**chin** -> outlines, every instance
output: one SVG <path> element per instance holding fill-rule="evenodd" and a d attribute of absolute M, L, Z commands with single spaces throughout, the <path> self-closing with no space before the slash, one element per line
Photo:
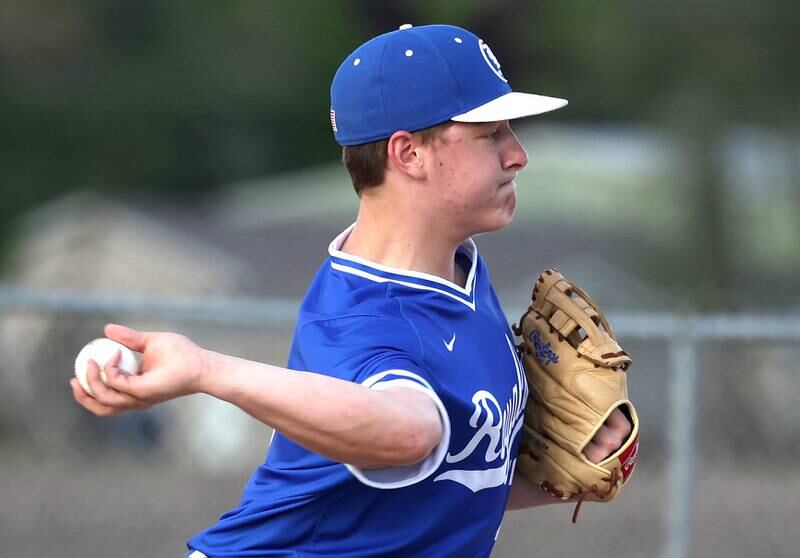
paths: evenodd
<path fill-rule="evenodd" d="M 515 213 L 516 205 L 516 197 L 513 190 L 502 210 L 502 215 L 499 219 L 502 221 L 502 225 L 497 228 L 501 228 L 509 224 L 513 219 Z"/>
<path fill-rule="evenodd" d="M 515 212 L 517 202 L 515 192 L 512 192 L 508 203 L 509 219 L 509 223 L 511 220 Z"/>
<path fill-rule="evenodd" d="M 495 206 L 492 213 L 484 214 L 484 218 L 473 221 L 473 232 L 470 236 L 478 234 L 496 231 L 502 229 L 512 222 L 516 206 L 516 197 L 513 192 L 505 201 L 502 207 Z"/>
<path fill-rule="evenodd" d="M 488 222 L 484 223 L 480 229 L 473 234 L 478 234 L 492 232 L 505 228 L 513 219 L 513 208 L 511 211 Z"/>

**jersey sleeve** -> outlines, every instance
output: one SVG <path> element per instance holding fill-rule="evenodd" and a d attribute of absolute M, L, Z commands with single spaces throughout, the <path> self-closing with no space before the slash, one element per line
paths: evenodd
<path fill-rule="evenodd" d="M 361 482 L 374 488 L 391 489 L 412 485 L 425 479 L 439 467 L 449 447 L 450 423 L 447 411 L 436 391 L 436 381 L 428 373 L 423 363 L 422 347 L 416 331 L 406 321 L 382 316 L 350 316 L 334 319 L 307 323 L 296 335 L 289 367 L 323 374 L 354 382 L 374 390 L 382 390 L 392 387 L 400 387 L 417 390 L 429 396 L 438 409 L 442 423 L 442 440 L 423 461 L 412 465 L 369 470 L 346 464 L 347 469 Z"/>
<path fill-rule="evenodd" d="M 406 370 L 388 370 L 369 377 L 361 384 L 371 389 L 380 390 L 392 387 L 403 387 L 417 390 L 429 396 L 437 407 L 442 423 L 442 437 L 438 445 L 420 462 L 415 464 L 378 469 L 362 469 L 350 464 L 346 464 L 347 469 L 361 482 L 372 487 L 384 489 L 400 488 L 411 485 L 423 480 L 432 474 L 439 466 L 447 453 L 450 437 L 450 426 L 449 417 L 445 407 L 433 388 L 424 378 Z"/>

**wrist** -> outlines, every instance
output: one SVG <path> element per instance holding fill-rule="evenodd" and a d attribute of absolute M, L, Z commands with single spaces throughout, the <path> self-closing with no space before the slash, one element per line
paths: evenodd
<path fill-rule="evenodd" d="M 221 354 L 204 348 L 199 348 L 200 352 L 200 366 L 198 366 L 197 374 L 195 380 L 194 392 L 213 395 L 213 388 L 215 372 L 221 368 L 219 362 L 222 356 Z"/>

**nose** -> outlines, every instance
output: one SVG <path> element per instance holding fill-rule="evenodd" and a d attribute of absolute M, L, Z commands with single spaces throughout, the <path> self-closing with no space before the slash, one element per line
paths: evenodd
<path fill-rule="evenodd" d="M 528 157 L 525 149 L 509 126 L 507 137 L 507 143 L 503 161 L 505 169 L 513 170 L 517 172 L 523 169 L 528 164 Z"/>

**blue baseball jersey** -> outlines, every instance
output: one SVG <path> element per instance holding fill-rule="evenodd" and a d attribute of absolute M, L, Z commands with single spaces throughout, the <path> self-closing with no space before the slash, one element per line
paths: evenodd
<path fill-rule="evenodd" d="M 340 251 L 350 228 L 330 243 L 329 255 L 311 285 L 300 310 L 288 365 L 290 369 L 317 372 L 379 390 L 395 385 L 415 389 L 427 394 L 439 409 L 443 426 L 442 441 L 421 464 L 368 471 L 333 461 L 307 450 L 276 431 L 265 462 L 252 474 L 237 508 L 223 514 L 217 524 L 189 540 L 189 547 L 213 557 L 488 557 L 498 535 L 513 477 L 527 391 L 524 375 L 514 347 L 511 331 L 491 285 L 487 269 L 471 239 L 457 250 L 456 261 L 468 273 L 465 287 L 431 275 L 383 266 Z"/>

